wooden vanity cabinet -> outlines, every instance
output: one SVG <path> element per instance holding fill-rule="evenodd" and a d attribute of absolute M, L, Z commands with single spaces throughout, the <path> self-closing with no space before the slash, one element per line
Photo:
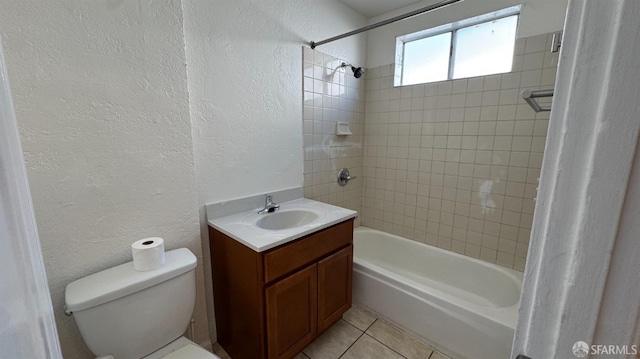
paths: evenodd
<path fill-rule="evenodd" d="M 314 340 L 318 333 L 317 320 L 317 288 L 317 265 L 314 264 L 281 280 L 266 288 L 266 300 L 267 342 L 268 358 L 292 358 Z"/>
<path fill-rule="evenodd" d="M 289 359 L 294 357 L 320 334 L 338 320 L 351 306 L 352 297 L 353 219 L 346 221 L 264 252 L 257 252 L 211 227 L 209 232 L 214 294 L 216 325 L 218 341 L 232 359 Z"/>
<path fill-rule="evenodd" d="M 353 247 L 353 246 L 349 246 L 319 261 L 317 265 L 318 307 L 318 331 L 321 332 L 327 329 L 339 319 L 351 307 L 352 299 Z"/>

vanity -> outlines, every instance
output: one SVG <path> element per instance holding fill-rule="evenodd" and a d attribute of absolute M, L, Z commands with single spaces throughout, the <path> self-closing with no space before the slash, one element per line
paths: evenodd
<path fill-rule="evenodd" d="M 351 306 L 353 246 L 353 229 L 356 212 L 322 203 L 302 198 L 280 204 L 280 210 L 260 215 L 254 210 L 209 220 L 209 239 L 211 252 L 216 324 L 218 341 L 233 359 L 286 359 L 293 358 L 319 335 L 342 317 Z"/>

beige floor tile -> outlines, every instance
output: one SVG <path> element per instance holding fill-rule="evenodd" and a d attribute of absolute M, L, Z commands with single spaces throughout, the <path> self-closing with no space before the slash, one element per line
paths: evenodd
<path fill-rule="evenodd" d="M 218 356 L 222 359 L 231 359 L 230 357 L 218 343 L 215 343 L 213 346 L 213 353 Z"/>
<path fill-rule="evenodd" d="M 352 308 L 343 315 L 343 319 L 353 325 L 359 329 L 364 331 L 367 330 L 376 319 L 376 317 L 370 313 L 357 306 L 352 306 Z"/>
<path fill-rule="evenodd" d="M 310 359 L 335 359 L 340 357 L 362 334 L 362 332 L 353 326 L 342 320 L 340 320 L 326 331 L 306 348 L 303 351 Z"/>
<path fill-rule="evenodd" d="M 434 351 L 430 359 L 451 359 L 440 352 Z"/>
<path fill-rule="evenodd" d="M 403 357 L 389 348 L 369 336 L 365 334 L 359 338 L 356 342 L 341 358 L 342 359 L 403 359 Z"/>
<path fill-rule="evenodd" d="M 381 320 L 378 320 L 365 332 L 369 335 L 409 359 L 420 359 L 429 358 L 433 350 L 428 346 L 411 337 L 397 328 Z"/>

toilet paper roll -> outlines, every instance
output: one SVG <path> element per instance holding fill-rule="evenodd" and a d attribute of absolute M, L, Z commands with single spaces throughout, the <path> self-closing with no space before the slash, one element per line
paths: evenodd
<path fill-rule="evenodd" d="M 137 271 L 149 271 L 157 269 L 163 266 L 165 262 L 164 240 L 159 237 L 152 237 L 150 238 L 142 239 L 135 242 L 131 245 L 134 268 Z"/>

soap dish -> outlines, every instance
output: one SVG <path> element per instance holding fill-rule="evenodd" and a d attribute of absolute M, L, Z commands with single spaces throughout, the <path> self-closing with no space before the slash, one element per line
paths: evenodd
<path fill-rule="evenodd" d="M 349 123 L 345 122 L 337 122 L 336 125 L 336 135 L 341 136 L 343 136 L 352 135 L 352 131 L 351 133 L 349 126 Z"/>

